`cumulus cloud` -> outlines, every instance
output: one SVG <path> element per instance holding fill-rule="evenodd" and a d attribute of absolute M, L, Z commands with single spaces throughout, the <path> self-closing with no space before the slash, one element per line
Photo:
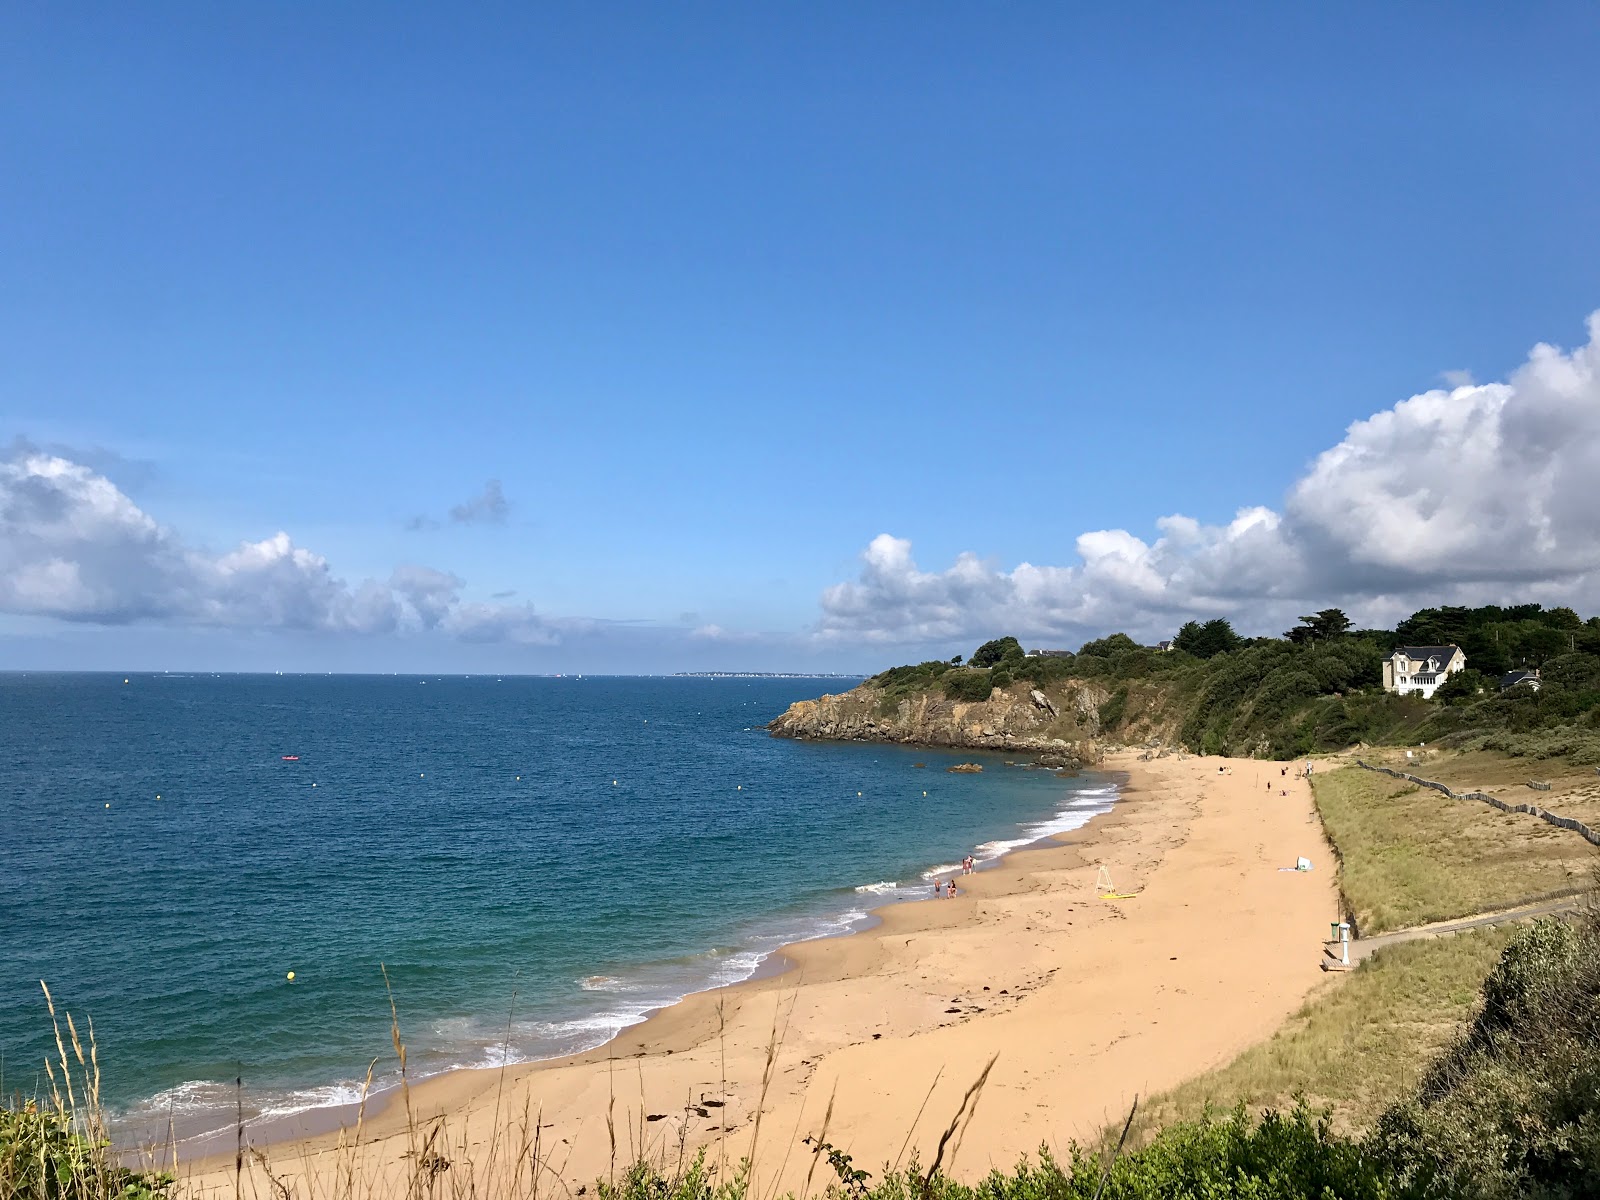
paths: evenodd
<path fill-rule="evenodd" d="M 465 640 L 549 644 L 583 624 L 545 619 L 530 606 L 469 603 L 462 599 L 464 581 L 450 573 L 411 563 L 397 567 L 386 580 L 348 585 L 322 556 L 298 544 L 284 531 L 217 555 L 189 545 L 147 513 L 98 470 L 61 453 L 19 440 L 0 456 L 0 611 L 106 625 L 147 622 L 224 627 L 363 633 L 440 630 Z M 495 483 L 473 502 L 493 508 L 500 491 Z"/>
<path fill-rule="evenodd" d="M 1063 566 L 1018 565 L 1008 572 L 966 553 L 941 572 L 918 567 L 909 541 L 883 533 L 865 549 L 859 577 L 825 589 L 818 635 L 825 640 L 932 641 L 1007 630 L 1026 635 L 1067 637 L 1118 628 L 1154 636 L 1193 616 L 1227 615 L 1267 630 L 1312 605 L 1338 603 L 1378 620 L 1426 603 L 1520 597 L 1593 606 L 1600 600 L 1600 314 L 1589 318 L 1587 344 L 1569 353 L 1542 343 L 1506 382 L 1477 385 L 1460 376 L 1453 387 L 1425 392 L 1350 426 L 1340 443 L 1321 454 L 1290 490 L 1280 509 L 1243 507 L 1227 525 L 1204 525 L 1182 514 L 1160 518 L 1150 541 L 1122 529 L 1086 532 L 1076 539 L 1077 561 Z"/>

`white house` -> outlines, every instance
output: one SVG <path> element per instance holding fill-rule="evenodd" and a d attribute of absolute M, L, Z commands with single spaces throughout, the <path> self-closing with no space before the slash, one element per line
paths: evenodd
<path fill-rule="evenodd" d="M 1419 693 L 1425 698 L 1431 698 L 1438 685 L 1447 677 L 1464 669 L 1466 665 L 1465 655 L 1458 646 L 1451 644 L 1440 646 L 1400 646 L 1382 665 L 1383 686 L 1386 690 L 1400 694 Z"/>

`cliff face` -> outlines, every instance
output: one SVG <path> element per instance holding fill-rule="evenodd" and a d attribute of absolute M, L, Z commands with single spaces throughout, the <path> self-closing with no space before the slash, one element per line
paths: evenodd
<path fill-rule="evenodd" d="M 1064 763 L 1090 764 L 1099 761 L 1099 709 L 1110 697 L 1109 691 L 1096 681 L 1073 681 L 1050 688 L 1048 694 L 1023 683 L 993 690 L 988 701 L 966 702 L 948 700 L 932 691 L 896 696 L 877 686 L 866 683 L 846 693 L 797 702 L 767 727 L 774 735 L 817 740 L 868 741 L 1024 752 Z"/>

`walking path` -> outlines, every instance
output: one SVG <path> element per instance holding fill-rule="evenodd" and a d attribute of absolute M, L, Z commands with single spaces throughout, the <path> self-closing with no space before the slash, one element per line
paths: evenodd
<path fill-rule="evenodd" d="M 1352 968 L 1382 947 L 1415 940 L 1449 935 L 1468 930 L 1576 911 L 1584 902 L 1589 889 L 1585 888 L 1569 895 L 1550 898 L 1513 908 L 1424 925 L 1359 939 L 1350 943 L 1350 959 Z M 1338 942 L 1325 943 L 1325 956 L 1337 963 L 1340 953 Z"/>

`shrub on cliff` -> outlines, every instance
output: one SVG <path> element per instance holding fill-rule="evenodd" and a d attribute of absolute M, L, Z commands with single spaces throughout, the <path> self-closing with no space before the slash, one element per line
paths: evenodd
<path fill-rule="evenodd" d="M 1219 654 L 1231 652 L 1240 648 L 1242 640 L 1227 620 L 1218 618 L 1201 624 L 1191 620 L 1181 627 L 1174 640 L 1173 649 L 1191 654 L 1202 659 L 1210 659 Z"/>
<path fill-rule="evenodd" d="M 948 672 L 943 678 L 943 690 L 946 698 L 954 701 L 969 702 L 987 701 L 994 685 L 990 670 L 959 669 Z"/>
<path fill-rule="evenodd" d="M 978 668 L 992 667 L 1008 659 L 1022 660 L 1025 656 L 1025 652 L 1017 639 L 1011 635 L 985 642 L 974 652 L 969 661 L 970 666 Z"/>
<path fill-rule="evenodd" d="M 1084 643 L 1078 652 L 1079 656 L 1094 656 L 1110 659 L 1117 651 L 1130 650 L 1138 650 L 1142 648 L 1140 644 L 1127 635 L 1119 632 Z"/>

